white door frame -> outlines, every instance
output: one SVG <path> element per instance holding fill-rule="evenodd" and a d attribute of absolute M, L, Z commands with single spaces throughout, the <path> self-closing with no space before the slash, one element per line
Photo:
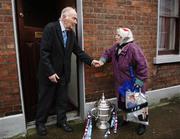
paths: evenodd
<path fill-rule="evenodd" d="M 85 108 L 86 110 L 85 105 L 85 80 L 84 67 L 84 63 L 80 62 L 79 61 L 78 71 L 79 75 L 78 79 L 79 83 L 79 104 L 80 116 L 83 120 L 85 117 Z M 78 23 L 77 28 L 78 32 L 77 30 L 78 36 L 78 42 L 80 46 L 81 46 L 83 50 L 84 48 L 84 37 L 83 32 L 84 34 L 83 29 L 83 1 L 81 0 L 77 0 L 76 3 L 77 7 Z"/>

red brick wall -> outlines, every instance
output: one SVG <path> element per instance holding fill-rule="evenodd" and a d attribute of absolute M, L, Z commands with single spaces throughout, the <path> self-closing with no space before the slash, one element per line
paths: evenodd
<path fill-rule="evenodd" d="M 114 33 L 116 28 L 121 26 L 131 28 L 133 32 L 137 43 L 139 43 L 145 54 L 148 60 L 149 73 L 148 86 L 148 90 L 152 90 L 176 85 L 180 84 L 180 63 L 172 64 L 153 65 L 153 59 L 156 55 L 157 23 L 157 0 L 95 0 L 83 0 L 83 4 L 84 34 L 84 43 L 85 51 L 97 59 L 99 59 L 100 55 L 105 49 L 110 47 L 113 43 L 114 39 Z M 1 117 L 15 113 L 21 113 L 21 107 L 19 87 L 18 81 L 17 70 L 15 47 L 13 29 L 12 13 L 11 0 L 0 0 L 0 117 Z M 85 82 L 86 100 L 87 102 L 97 100 L 104 92 L 107 98 L 114 97 L 113 78 L 111 64 L 108 64 L 103 67 L 98 69 L 88 67 L 87 65 L 85 68 Z"/>
<path fill-rule="evenodd" d="M 154 76 L 152 76 L 151 81 L 151 86 L 150 86 L 149 90 L 152 89 L 157 89 L 171 86 L 178 85 L 180 84 L 180 63 L 175 63 L 177 64 L 164 64 L 156 66 L 156 70 L 155 71 Z"/>
<path fill-rule="evenodd" d="M 148 61 L 149 74 L 148 85 L 148 90 L 156 89 L 161 88 L 172 86 L 180 84 L 180 64 L 175 64 L 153 65 L 153 59 L 156 55 L 157 28 L 157 0 L 83 0 L 84 39 L 85 51 L 90 54 L 94 57 L 98 59 L 103 51 L 107 48 L 111 47 L 113 43 L 114 39 L 114 34 L 116 27 L 127 27 L 132 29 L 136 42 L 140 45 L 146 56 Z M 111 65 L 109 64 L 99 69 L 86 68 L 85 73 L 86 101 L 90 101 L 97 100 L 101 95 L 103 91 L 107 97 L 114 96 L 113 83 L 113 78 L 112 74 Z"/>
<path fill-rule="evenodd" d="M 19 113 L 21 110 L 20 97 L 18 80 L 17 69 L 16 58 L 15 47 L 13 29 L 12 11 L 11 6 L 11 0 L 0 0 L 0 117 L 13 114 L 15 113 Z"/>

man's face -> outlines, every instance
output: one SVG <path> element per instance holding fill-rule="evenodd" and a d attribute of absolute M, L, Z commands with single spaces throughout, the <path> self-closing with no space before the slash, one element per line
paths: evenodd
<path fill-rule="evenodd" d="M 64 17 L 64 25 L 67 30 L 73 30 L 74 29 L 76 24 L 77 24 L 77 14 L 75 10 L 70 10 L 67 15 L 67 16 Z"/>

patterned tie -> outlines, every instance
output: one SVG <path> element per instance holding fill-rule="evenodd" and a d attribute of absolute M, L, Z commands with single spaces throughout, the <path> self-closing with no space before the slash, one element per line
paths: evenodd
<path fill-rule="evenodd" d="M 63 35 L 64 47 L 66 47 L 67 41 L 67 31 L 65 29 L 63 32 Z"/>

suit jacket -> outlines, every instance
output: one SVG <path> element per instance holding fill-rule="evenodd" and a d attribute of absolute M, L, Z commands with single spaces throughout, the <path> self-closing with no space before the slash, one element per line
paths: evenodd
<path fill-rule="evenodd" d="M 92 58 L 85 53 L 80 47 L 77 42 L 75 34 L 73 31 L 68 31 L 68 35 L 67 44 L 66 48 L 64 48 L 63 39 L 62 33 L 59 21 L 56 22 L 52 22 L 46 25 L 43 32 L 43 35 L 40 46 L 40 54 L 39 71 L 38 75 L 39 77 L 39 81 L 43 83 L 51 83 L 48 77 L 54 74 L 55 73 L 57 73 L 60 77 L 63 76 L 65 77 L 65 81 L 68 82 L 70 81 L 71 65 L 71 59 L 72 51 L 80 60 L 89 65 L 91 65 L 92 59 Z"/>

